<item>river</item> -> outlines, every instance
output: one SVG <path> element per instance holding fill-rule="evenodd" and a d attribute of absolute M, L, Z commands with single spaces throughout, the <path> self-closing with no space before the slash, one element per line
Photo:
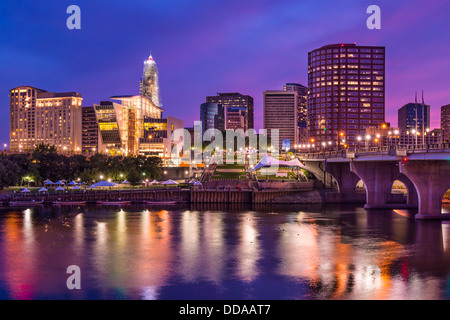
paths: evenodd
<path fill-rule="evenodd" d="M 298 205 L 280 206 L 262 205 L 257 207 L 233 205 L 175 206 L 162 208 L 135 205 L 122 207 L 102 206 L 77 206 L 13 208 L 7 207 L 0 208 L 0 299 L 280 299 L 284 300 L 307 299 L 450 299 L 450 224 L 444 221 L 416 221 L 410 211 L 402 210 L 367 211 L 357 205 Z M 69 290 L 66 283 L 71 274 L 67 273 L 67 268 L 72 265 L 79 266 L 81 289 Z"/>

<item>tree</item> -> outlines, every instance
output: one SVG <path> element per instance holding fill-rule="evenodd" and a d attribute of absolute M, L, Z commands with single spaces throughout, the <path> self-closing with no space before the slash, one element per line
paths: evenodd
<path fill-rule="evenodd" d="M 57 148 L 53 145 L 41 143 L 41 144 L 36 145 L 36 146 L 32 154 L 32 157 L 35 158 L 42 154 L 57 154 Z"/>
<path fill-rule="evenodd" d="M 135 186 L 139 185 L 141 183 L 141 179 L 142 179 L 141 175 L 136 169 L 132 168 L 128 171 L 127 177 L 127 181 L 131 184 L 129 185 Z"/>
<path fill-rule="evenodd" d="M 1 190 L 5 187 L 17 185 L 19 182 L 21 177 L 20 173 L 20 169 L 18 165 L 15 163 L 5 158 L 0 158 L 0 190 Z"/>
<path fill-rule="evenodd" d="M 98 176 L 98 171 L 95 169 L 90 168 L 86 168 L 81 172 L 80 177 L 81 180 L 89 184 L 90 183 L 94 180 L 96 180 Z"/>

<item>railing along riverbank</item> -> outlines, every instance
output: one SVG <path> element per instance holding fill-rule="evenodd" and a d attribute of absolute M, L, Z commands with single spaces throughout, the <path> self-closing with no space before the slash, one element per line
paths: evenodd
<path fill-rule="evenodd" d="M 129 201 L 133 203 L 139 203 L 148 201 L 155 202 L 174 201 L 182 203 L 266 203 L 278 197 L 312 190 L 314 185 L 311 181 L 310 182 L 298 183 L 294 187 L 287 183 L 285 188 L 258 190 L 256 188 L 238 189 L 227 188 L 223 189 L 198 189 L 192 188 L 188 189 L 176 188 L 172 187 L 165 189 L 105 190 L 86 191 L 46 195 L 38 194 L 16 194 L 7 199 L 2 200 L 3 205 L 14 203 L 18 204 L 23 203 L 57 203 L 84 202 L 88 203 Z"/>

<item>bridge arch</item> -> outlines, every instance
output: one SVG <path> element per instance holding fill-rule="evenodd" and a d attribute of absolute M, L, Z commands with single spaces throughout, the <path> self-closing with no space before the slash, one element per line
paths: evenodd
<path fill-rule="evenodd" d="M 450 214 L 442 215 L 442 200 L 445 194 L 450 188 L 450 165 L 448 160 L 426 160 L 409 160 L 401 163 L 400 171 L 406 175 L 414 184 L 418 193 L 418 214 L 416 215 L 416 219 L 450 219 Z"/>
<path fill-rule="evenodd" d="M 442 205 L 441 212 L 447 214 L 445 213 L 449 213 L 450 215 L 450 189 L 449 189 L 445 191 L 444 194 L 441 199 L 442 203 Z"/>
<path fill-rule="evenodd" d="M 364 192 L 364 193 L 366 192 L 366 188 L 363 180 L 361 178 L 356 185 L 356 192 Z"/>
<path fill-rule="evenodd" d="M 399 173 L 394 179 L 391 183 L 389 188 L 386 191 L 387 198 L 387 202 L 394 203 L 398 203 L 399 201 L 392 196 L 393 185 L 394 185 L 396 181 L 400 182 L 406 189 L 406 204 L 413 206 L 417 206 L 418 204 L 418 197 L 416 188 L 410 179 L 402 173 Z M 390 198 L 392 199 L 389 199 L 389 195 L 391 195 Z"/>
<path fill-rule="evenodd" d="M 417 193 L 414 184 L 403 174 L 399 170 L 399 166 L 397 161 L 387 161 L 367 162 L 369 161 L 360 162 L 352 161 L 350 164 L 350 170 L 363 180 L 366 190 L 366 203 L 365 208 L 383 208 L 399 206 L 399 204 L 392 200 L 391 192 L 393 183 L 397 180 L 402 182 L 405 186 L 408 192 L 407 199 L 407 206 L 413 206 L 417 205 Z"/>

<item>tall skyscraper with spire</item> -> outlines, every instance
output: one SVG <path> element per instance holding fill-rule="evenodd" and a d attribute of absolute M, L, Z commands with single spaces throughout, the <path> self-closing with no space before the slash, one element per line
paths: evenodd
<path fill-rule="evenodd" d="M 162 107 L 159 90 L 158 75 L 158 71 L 156 65 L 156 63 L 151 54 L 150 54 L 149 58 L 144 61 L 144 65 L 143 74 L 142 78 L 140 82 L 140 95 L 146 96 L 148 98 L 158 107 Z"/>

